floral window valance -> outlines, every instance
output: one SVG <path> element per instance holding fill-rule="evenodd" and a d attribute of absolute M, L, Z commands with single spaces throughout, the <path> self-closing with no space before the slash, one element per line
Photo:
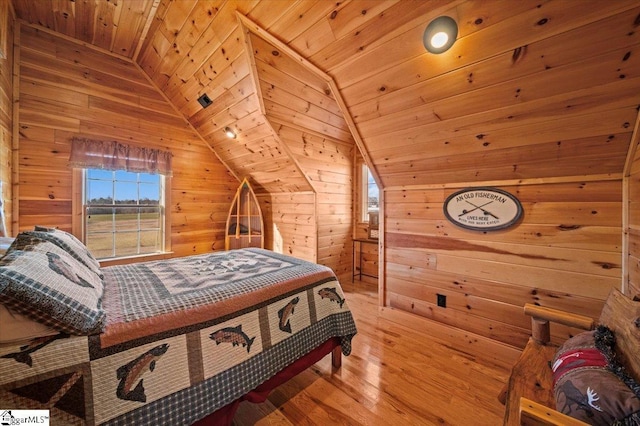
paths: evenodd
<path fill-rule="evenodd" d="M 111 170 L 123 170 L 134 172 L 159 173 L 170 177 L 172 173 L 171 165 L 172 159 L 172 152 L 123 144 L 116 141 L 104 141 L 73 137 L 69 164 L 73 167 L 106 169 Z"/>

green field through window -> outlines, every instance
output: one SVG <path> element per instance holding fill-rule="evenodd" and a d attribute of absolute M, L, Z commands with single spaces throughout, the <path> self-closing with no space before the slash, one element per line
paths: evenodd
<path fill-rule="evenodd" d="M 90 169 L 86 171 L 86 199 L 84 211 L 85 217 L 86 245 L 96 258 L 101 259 L 155 253 L 163 251 L 163 211 L 161 191 L 162 185 L 161 176 L 142 173 L 133 173 L 121 171 L 110 171 Z"/>

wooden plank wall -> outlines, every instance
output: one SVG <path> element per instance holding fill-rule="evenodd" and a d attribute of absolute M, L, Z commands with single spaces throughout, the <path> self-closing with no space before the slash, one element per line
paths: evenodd
<path fill-rule="evenodd" d="M 332 268 L 340 280 L 350 279 L 352 254 L 352 228 L 353 156 L 354 144 L 312 133 L 283 124 L 278 124 L 276 131 L 280 139 L 284 141 L 309 180 L 315 192 L 315 206 L 314 213 L 317 223 L 317 230 L 314 234 L 299 232 L 297 238 L 305 246 L 311 241 L 317 238 L 317 257 L 316 262 Z"/>
<path fill-rule="evenodd" d="M 110 1 L 83 1 L 79 2 L 73 1 L 54 2 L 37 0 L 21 0 L 14 2 L 18 16 L 32 23 L 36 22 L 45 27 L 70 37 L 74 37 L 84 42 L 89 43 L 117 54 L 132 58 L 140 43 L 148 20 L 157 6 L 158 0 Z"/>
<path fill-rule="evenodd" d="M 627 213 L 627 228 L 625 229 L 626 235 L 627 253 L 627 283 L 626 294 L 631 296 L 640 295 L 640 148 L 638 150 L 640 125 L 640 115 L 635 126 L 634 134 L 635 138 L 631 141 L 636 147 L 632 147 L 633 158 L 629 158 L 630 166 L 626 179 L 627 203 L 624 207 Z"/>
<path fill-rule="evenodd" d="M 365 244 L 354 243 L 354 264 L 353 273 L 357 275 L 361 269 L 362 273 L 361 281 L 373 284 L 377 284 L 379 279 L 378 277 L 379 271 L 379 243 L 377 244 L 363 243 Z M 367 230 L 356 232 L 356 236 L 361 232 L 365 235 L 355 238 L 367 238 Z M 358 226 L 359 230 L 363 226 Z"/>
<path fill-rule="evenodd" d="M 250 52 L 247 52 L 242 31 L 235 16 L 236 9 L 244 14 L 253 8 L 254 2 L 217 1 L 213 2 L 187 0 L 161 2 L 137 62 L 174 105 L 208 143 L 216 146 L 216 151 L 220 158 L 236 175 L 239 179 L 248 178 L 256 194 L 265 193 L 310 191 L 309 186 L 301 171 L 293 164 L 274 138 L 271 129 L 267 124 L 251 77 Z M 213 103 L 205 109 L 196 101 L 205 93 Z M 228 139 L 223 130 L 228 125 L 237 133 L 237 139 Z"/>
<path fill-rule="evenodd" d="M 523 206 L 523 219 L 515 226 L 506 230 L 490 232 L 471 231 L 456 227 L 445 219 L 442 209 L 446 197 L 460 188 L 436 188 L 385 191 L 385 216 L 386 300 L 389 305 L 509 344 L 523 347 L 530 333 L 530 320 L 522 314 L 522 305 L 527 302 L 568 310 L 597 318 L 608 292 L 621 284 L 621 227 L 622 181 L 611 180 L 499 186 L 519 198 Z M 438 307 L 436 303 L 437 293 L 447 297 L 447 308 Z M 567 330 L 559 329 L 555 338 L 566 337 Z"/>
<path fill-rule="evenodd" d="M 263 215 L 265 224 L 265 247 L 274 251 L 296 257 L 313 262 L 317 262 L 317 239 L 316 197 L 313 192 L 296 192 L 290 193 L 257 194 Z"/>
<path fill-rule="evenodd" d="M 238 183 L 200 138 L 194 133 L 181 116 L 175 112 L 132 62 L 92 49 L 32 27 L 21 25 L 20 87 L 19 194 L 19 226 L 21 230 L 32 228 L 36 224 L 54 226 L 71 231 L 72 170 L 68 165 L 71 137 L 77 135 L 98 139 L 117 140 L 130 144 L 169 150 L 174 154 L 171 200 L 171 240 L 173 253 L 178 256 L 224 249 L 224 230 L 227 213 Z"/>
<path fill-rule="evenodd" d="M 2 191 L 1 198 L 5 215 L 4 224 L 9 236 L 11 232 L 11 225 L 13 217 L 12 212 L 13 205 L 12 200 L 12 170 L 13 116 L 13 71 L 14 63 L 13 59 L 14 51 L 13 47 L 14 25 L 13 10 L 9 0 L 0 0 L 0 46 L 0 76 L 0 180 L 2 184 Z"/>
<path fill-rule="evenodd" d="M 262 100 L 264 114 L 281 142 L 280 150 L 288 153 L 296 167 L 301 171 L 315 193 L 315 203 L 314 215 L 317 226 L 313 233 L 300 233 L 292 239 L 306 249 L 316 244 L 315 262 L 331 267 L 340 279 L 350 278 L 351 268 L 352 207 L 354 142 L 341 110 L 333 96 L 328 78 L 284 46 L 279 45 L 277 40 L 262 32 L 260 36 L 250 32 L 247 38 L 252 56 L 251 61 L 255 65 L 254 77 L 259 87 L 258 93 Z"/>
<path fill-rule="evenodd" d="M 379 275 L 379 242 L 377 245 L 366 243 L 361 245 L 360 243 L 354 243 L 355 268 L 353 272 L 356 273 L 361 269 L 363 274 L 362 281 L 373 283 L 377 283 L 379 279 L 371 277 Z M 361 222 L 362 212 L 362 200 L 361 200 L 363 184 L 362 168 L 364 161 L 363 157 L 357 152 L 355 156 L 354 165 L 354 180 L 355 184 L 354 197 L 354 237 L 360 239 L 367 239 L 369 234 L 369 222 Z M 359 255 L 362 251 L 362 256 Z"/>

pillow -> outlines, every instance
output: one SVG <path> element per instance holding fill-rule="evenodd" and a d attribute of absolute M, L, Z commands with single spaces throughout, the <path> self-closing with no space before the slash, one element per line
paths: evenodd
<path fill-rule="evenodd" d="M 102 306 L 103 284 L 101 278 L 65 251 L 50 242 L 31 237 L 30 244 L 25 244 L 26 238 L 22 240 L 23 251 L 13 246 L 0 261 L 0 303 L 34 320 L 49 326 L 57 330 L 72 334 L 86 335 L 99 333 L 103 329 L 106 319 Z"/>
<path fill-rule="evenodd" d="M 7 237 L 0 237 L 0 256 L 5 254 L 12 243 L 14 242 L 15 238 Z"/>
<path fill-rule="evenodd" d="M 33 231 L 24 231 L 17 236 L 14 244 L 19 244 L 20 236 L 25 236 L 36 237 L 54 244 L 66 251 L 73 257 L 91 269 L 102 278 L 103 278 L 99 263 L 84 244 L 73 235 L 64 231 L 52 228 L 36 226 Z"/>
<path fill-rule="evenodd" d="M 41 323 L 34 321 L 27 317 L 16 312 L 0 303 L 0 345 L 5 344 L 31 340 L 36 338 L 50 336 L 59 334 L 59 331 L 53 329 Z"/>
<path fill-rule="evenodd" d="M 566 341 L 558 350 L 554 358 L 552 367 L 554 388 L 556 403 L 556 410 L 592 425 L 633 424 L 640 424 L 640 388 L 619 363 L 614 351 L 615 339 L 613 332 L 607 327 L 601 325 L 595 330 L 581 333 Z"/>

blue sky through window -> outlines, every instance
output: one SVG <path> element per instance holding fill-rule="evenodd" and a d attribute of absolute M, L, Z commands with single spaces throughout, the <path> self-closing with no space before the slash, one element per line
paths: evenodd
<path fill-rule="evenodd" d="M 379 197 L 379 190 L 377 185 L 372 175 L 370 170 L 368 170 L 368 178 L 369 196 L 372 196 Z"/>
<path fill-rule="evenodd" d="M 140 183 L 138 185 L 138 173 L 122 171 L 114 171 L 95 169 L 88 169 L 87 174 L 88 182 L 87 199 L 90 200 L 102 198 L 114 198 L 118 201 L 131 200 L 137 200 L 139 191 L 141 200 L 146 199 L 159 201 L 160 197 L 160 175 L 156 174 L 139 173 L 139 179 Z"/>

